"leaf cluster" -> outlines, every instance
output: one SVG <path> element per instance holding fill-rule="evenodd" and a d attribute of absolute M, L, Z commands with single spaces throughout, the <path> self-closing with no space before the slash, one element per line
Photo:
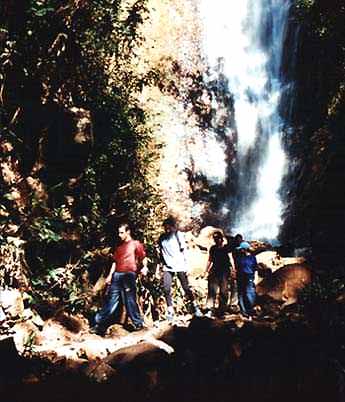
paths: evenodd
<path fill-rule="evenodd" d="M 154 257 L 153 240 L 157 233 L 157 223 L 164 211 L 159 191 L 151 184 L 157 154 L 152 134 L 146 126 L 146 114 L 138 104 L 137 94 L 148 81 L 148 77 L 139 75 L 135 70 L 136 51 L 142 40 L 139 28 L 147 16 L 146 1 L 98 0 L 87 1 L 27 0 L 18 9 L 12 1 L 4 0 L 0 7 L 0 116 L 3 132 L 14 148 L 10 156 L 16 159 L 24 181 L 30 174 L 40 182 L 47 193 L 47 201 L 38 200 L 32 192 L 26 199 L 26 209 L 19 215 L 15 203 L 8 199 L 0 201 L 10 212 L 9 220 L 16 214 L 23 235 L 27 241 L 28 262 L 33 269 L 33 283 L 42 300 L 46 294 L 61 298 L 66 304 L 80 307 L 83 303 L 83 274 L 92 262 L 81 258 L 90 251 L 114 245 L 114 226 L 121 220 L 129 220 L 135 223 L 137 237 L 147 242 L 150 253 Z M 31 169 L 40 152 L 40 145 L 49 135 L 49 125 L 35 123 L 42 120 L 42 109 L 55 105 L 64 110 L 75 106 L 91 112 L 93 128 L 93 144 L 84 169 L 78 177 L 65 177 L 61 174 L 52 181 L 46 174 L 50 161 L 48 157 L 38 172 Z M 68 271 L 68 261 L 81 260 L 80 269 Z M 61 210 L 67 211 L 68 219 L 62 217 Z M 3 182 L 4 194 L 10 191 Z M 70 204 L 65 203 L 68 197 L 72 200 Z"/>

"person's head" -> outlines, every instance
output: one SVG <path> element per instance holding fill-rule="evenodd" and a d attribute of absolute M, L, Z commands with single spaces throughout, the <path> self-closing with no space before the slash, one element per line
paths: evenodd
<path fill-rule="evenodd" d="M 175 218 L 171 216 L 167 218 L 163 221 L 163 226 L 166 233 L 171 233 L 176 232 L 177 228 L 177 223 Z"/>
<path fill-rule="evenodd" d="M 243 240 L 243 236 L 240 234 L 236 234 L 234 238 L 235 245 L 239 246 L 240 244 Z"/>
<path fill-rule="evenodd" d="M 212 236 L 214 241 L 217 246 L 221 246 L 223 243 L 223 235 L 221 231 L 215 231 Z"/>
<path fill-rule="evenodd" d="M 251 252 L 251 247 L 250 243 L 246 242 L 247 241 L 242 241 L 236 249 L 242 253 L 245 254 L 250 254 Z"/>
<path fill-rule="evenodd" d="M 131 238 L 131 230 L 128 223 L 123 223 L 118 226 L 118 235 L 121 241 L 129 241 Z"/>

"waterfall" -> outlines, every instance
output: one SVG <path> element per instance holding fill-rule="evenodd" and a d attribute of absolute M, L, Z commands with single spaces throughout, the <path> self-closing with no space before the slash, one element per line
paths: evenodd
<path fill-rule="evenodd" d="M 246 238 L 273 240 L 278 237 L 283 206 L 279 195 L 279 191 L 286 166 L 286 159 L 282 144 L 282 131 L 284 122 L 279 112 L 281 96 L 284 89 L 281 77 L 281 64 L 288 17 L 291 4 L 290 0 L 216 0 L 218 1 L 202 0 L 200 10 L 203 22 L 204 36 L 203 48 L 210 66 L 215 67 L 222 59 L 223 71 L 228 80 L 229 90 L 233 96 L 235 125 L 234 129 L 237 133 L 236 163 L 237 177 L 237 191 L 231 203 L 233 220 L 231 226 L 233 231 L 243 233 Z"/>

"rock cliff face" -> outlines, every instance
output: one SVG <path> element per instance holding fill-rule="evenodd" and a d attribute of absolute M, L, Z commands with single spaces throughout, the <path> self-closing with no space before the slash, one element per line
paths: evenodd
<path fill-rule="evenodd" d="M 217 223 L 216 213 L 230 189 L 229 174 L 234 156 L 234 145 L 231 137 L 225 134 L 226 129 L 233 123 L 233 112 L 231 95 L 226 87 L 226 80 L 220 69 L 211 74 L 202 50 L 202 23 L 198 8 L 201 4 L 195 0 L 189 0 L 182 3 L 178 1 L 162 1 L 150 0 L 148 3 L 149 17 L 143 27 L 143 33 L 146 39 L 139 50 L 142 61 L 138 69 L 159 71 L 160 76 L 154 85 L 146 86 L 140 96 L 140 100 L 151 116 L 151 123 L 158 141 L 161 145 L 159 165 L 158 184 L 169 211 L 178 217 L 186 228 L 192 225 L 197 226 L 203 223 Z"/>
<path fill-rule="evenodd" d="M 47 7 L 40 1 L 35 7 L 28 1 L 20 11 L 11 0 L 1 3 L 0 33 L 1 55 L 0 116 L 6 135 L 0 139 L 1 198 L 0 203 L 0 242 L 10 234 L 26 240 L 25 256 L 34 276 L 42 275 L 41 286 L 48 284 L 45 275 L 62 271 L 72 275 L 62 295 L 69 296 L 68 285 L 85 283 L 82 273 L 89 272 L 91 283 L 98 249 L 111 248 L 113 241 L 113 229 L 118 220 L 131 215 L 151 251 L 158 236 L 161 218 L 168 210 L 179 217 L 185 229 L 198 228 L 207 224 L 225 228 L 231 212 L 221 209 L 233 193 L 236 161 L 236 136 L 233 99 L 229 91 L 221 60 L 218 67 L 211 72 L 201 49 L 201 23 L 197 0 L 159 0 L 115 2 L 128 10 L 120 12 L 101 3 L 94 9 L 86 2 L 64 3 L 65 7 Z M 344 168 L 345 164 L 344 128 L 345 124 L 344 43 L 345 10 L 341 1 L 326 2 L 321 0 L 312 2 L 298 1 L 290 23 L 283 72 L 294 84 L 287 114 L 290 129 L 285 138 L 285 149 L 289 156 L 289 169 L 282 191 L 286 204 L 281 241 L 292 250 L 299 248 L 310 250 L 321 266 L 336 265 L 344 257 L 345 239 L 342 232 L 345 220 Z M 42 33 L 48 26 L 51 34 L 47 39 Z M 72 280 L 74 274 L 80 276 L 79 281 Z M 78 292 L 85 295 L 82 285 Z"/>
<path fill-rule="evenodd" d="M 345 95 L 343 80 L 344 68 L 344 9 L 340 1 L 334 1 L 332 6 L 320 0 L 313 2 L 296 2 L 289 21 L 288 34 L 285 45 L 282 72 L 288 82 L 293 83 L 283 95 L 284 100 L 281 112 L 287 120 L 287 127 L 284 139 L 285 149 L 288 156 L 288 171 L 281 190 L 285 204 L 281 240 L 290 253 L 300 249 L 305 254 L 312 254 L 320 265 L 341 259 L 344 246 L 342 227 L 345 222 L 345 192 L 341 190 L 344 182 L 345 147 L 343 138 Z M 179 217 L 186 226 L 209 224 L 223 226 L 227 223 L 219 207 L 235 193 L 233 178 L 236 158 L 236 138 L 227 137 L 227 143 L 219 140 L 224 137 L 224 128 L 233 126 L 234 114 L 230 92 L 222 100 L 227 106 L 227 116 L 222 113 L 222 101 L 215 105 L 220 98 L 221 74 L 211 84 L 208 80 L 208 67 L 200 48 L 202 29 L 197 1 L 187 1 L 182 8 L 178 2 L 161 2 L 157 5 L 153 0 L 150 4 L 150 17 L 143 30 L 147 39 L 141 50 L 144 59 L 148 59 L 150 68 L 157 69 L 164 73 L 157 86 L 146 87 L 141 96 L 142 101 L 153 116 L 152 123 L 162 145 L 158 182 L 168 209 Z M 223 159 L 226 167 L 222 183 L 213 183 L 202 169 L 206 164 L 211 172 L 214 166 L 206 158 L 212 153 Z M 222 148 L 211 148 L 210 133 L 213 129 L 214 141 L 222 144 Z M 199 163 L 202 157 L 205 163 Z"/>
<path fill-rule="evenodd" d="M 308 6 L 299 1 L 300 7 L 296 9 L 295 17 L 290 24 L 290 49 L 286 49 L 290 57 L 294 57 L 295 63 L 293 71 L 289 71 L 295 83 L 292 107 L 289 112 L 291 130 L 286 136 L 286 148 L 290 158 L 289 171 L 285 181 L 285 199 L 287 204 L 282 235 L 282 241 L 293 248 L 309 247 L 320 266 L 338 265 L 343 258 L 344 243 L 343 228 L 345 221 L 344 205 L 345 201 L 344 183 L 345 153 L 344 133 L 345 113 L 344 71 L 345 53 L 344 49 L 345 27 L 345 11 L 342 2 L 336 1 L 329 3 L 319 0 Z M 297 43 L 293 43 L 293 39 L 297 39 Z"/>
<path fill-rule="evenodd" d="M 285 45 L 282 72 L 287 82 L 293 83 L 283 95 L 282 113 L 288 122 L 284 139 L 286 152 L 288 156 L 288 171 L 281 190 L 285 204 L 281 240 L 290 253 L 301 249 L 304 254 L 312 254 L 318 265 L 336 264 L 343 256 L 344 242 L 341 230 L 345 222 L 345 194 L 343 190 L 345 161 L 344 128 L 345 93 L 344 86 L 344 31 L 345 11 L 341 1 L 329 3 L 321 0 L 312 2 L 299 1 L 295 3 L 289 22 L 287 39 Z M 199 46 L 201 39 L 202 31 L 196 2 L 189 1 L 182 13 L 178 2 L 162 3 L 156 7 L 155 20 L 159 25 L 150 25 L 151 48 L 145 51 L 153 64 L 164 72 L 165 78 L 158 87 L 147 91 L 144 98 L 151 111 L 159 112 L 160 125 L 157 131 L 164 146 L 161 154 L 159 184 L 170 210 L 187 223 L 209 223 L 224 226 L 225 222 L 219 208 L 228 193 L 231 197 L 235 192 L 231 176 L 236 156 L 236 138 L 229 138 L 222 151 L 216 155 L 225 154 L 227 167 L 224 181 L 220 186 L 210 182 L 202 169 L 197 155 L 201 155 L 206 160 L 210 142 L 205 128 L 217 129 L 217 114 L 211 105 L 217 96 L 207 84 L 207 66 Z M 231 94 L 228 94 L 228 115 L 222 122 L 229 127 L 234 116 L 231 106 Z M 171 37 L 179 46 L 171 47 Z M 170 18 L 174 13 L 180 17 L 174 20 Z M 220 84 L 220 74 L 214 87 Z M 217 112 L 221 111 L 221 105 L 217 104 Z M 181 26 L 189 27 L 182 31 Z M 199 109 L 195 108 L 197 102 Z"/>

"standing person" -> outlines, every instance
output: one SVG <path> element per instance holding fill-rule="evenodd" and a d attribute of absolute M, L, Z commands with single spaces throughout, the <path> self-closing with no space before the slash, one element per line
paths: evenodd
<path fill-rule="evenodd" d="M 196 302 L 187 277 L 188 266 L 185 253 L 186 246 L 183 234 L 178 230 L 176 221 L 172 216 L 163 221 L 164 232 L 159 239 L 159 247 L 161 259 L 163 267 L 163 283 L 164 293 L 167 304 L 167 320 L 172 321 L 174 317 L 174 311 L 171 290 L 173 276 L 176 274 L 181 284 L 186 296 L 192 303 L 194 308 L 195 316 L 201 316 L 202 314 Z"/>
<path fill-rule="evenodd" d="M 139 330 L 143 328 L 143 319 L 141 316 L 137 302 L 136 279 L 140 266 L 141 268 L 141 273 L 146 275 L 147 271 L 147 266 L 146 255 L 144 247 L 139 241 L 132 238 L 129 224 L 125 223 L 118 226 L 118 235 L 121 241 L 115 249 L 113 256 L 113 263 L 109 274 L 106 279 L 106 283 L 109 287 L 107 296 L 107 300 L 104 306 L 100 311 L 96 313 L 94 320 L 95 324 L 91 331 L 100 335 L 104 335 L 107 328 L 107 324 L 118 308 L 120 303 L 121 299 L 133 324 L 133 330 Z"/>
<path fill-rule="evenodd" d="M 257 269 L 257 261 L 255 256 L 251 254 L 250 245 L 248 242 L 242 241 L 237 248 L 238 254 L 236 266 L 237 275 L 238 295 L 239 305 L 242 315 L 247 318 L 251 320 L 255 312 L 254 307 L 256 296 L 255 286 L 254 279 L 255 272 Z"/>
<path fill-rule="evenodd" d="M 207 307 L 208 311 L 206 315 L 211 316 L 216 312 L 215 308 L 217 292 L 219 288 L 219 300 L 218 313 L 221 317 L 225 312 L 227 307 L 229 291 L 229 285 L 231 281 L 232 267 L 229 253 L 233 250 L 229 240 L 227 244 L 224 245 L 224 238 L 221 231 L 215 231 L 213 234 L 214 245 L 212 245 L 209 251 L 209 256 L 206 267 L 206 274 L 208 274 L 208 286 Z"/>
<path fill-rule="evenodd" d="M 230 302 L 232 311 L 237 312 L 239 307 L 238 304 L 238 289 L 236 276 L 237 268 L 237 260 L 241 252 L 237 249 L 243 240 L 243 236 L 240 234 L 236 234 L 235 236 L 227 239 L 230 246 L 231 252 L 230 257 L 231 263 L 233 268 L 230 282 L 231 288 L 231 298 Z"/>
<path fill-rule="evenodd" d="M 240 234 L 236 234 L 233 239 L 232 244 L 232 253 L 233 263 L 236 270 L 237 270 L 237 260 L 241 253 L 239 248 L 238 250 L 238 248 L 242 241 L 243 243 L 243 236 Z"/>

